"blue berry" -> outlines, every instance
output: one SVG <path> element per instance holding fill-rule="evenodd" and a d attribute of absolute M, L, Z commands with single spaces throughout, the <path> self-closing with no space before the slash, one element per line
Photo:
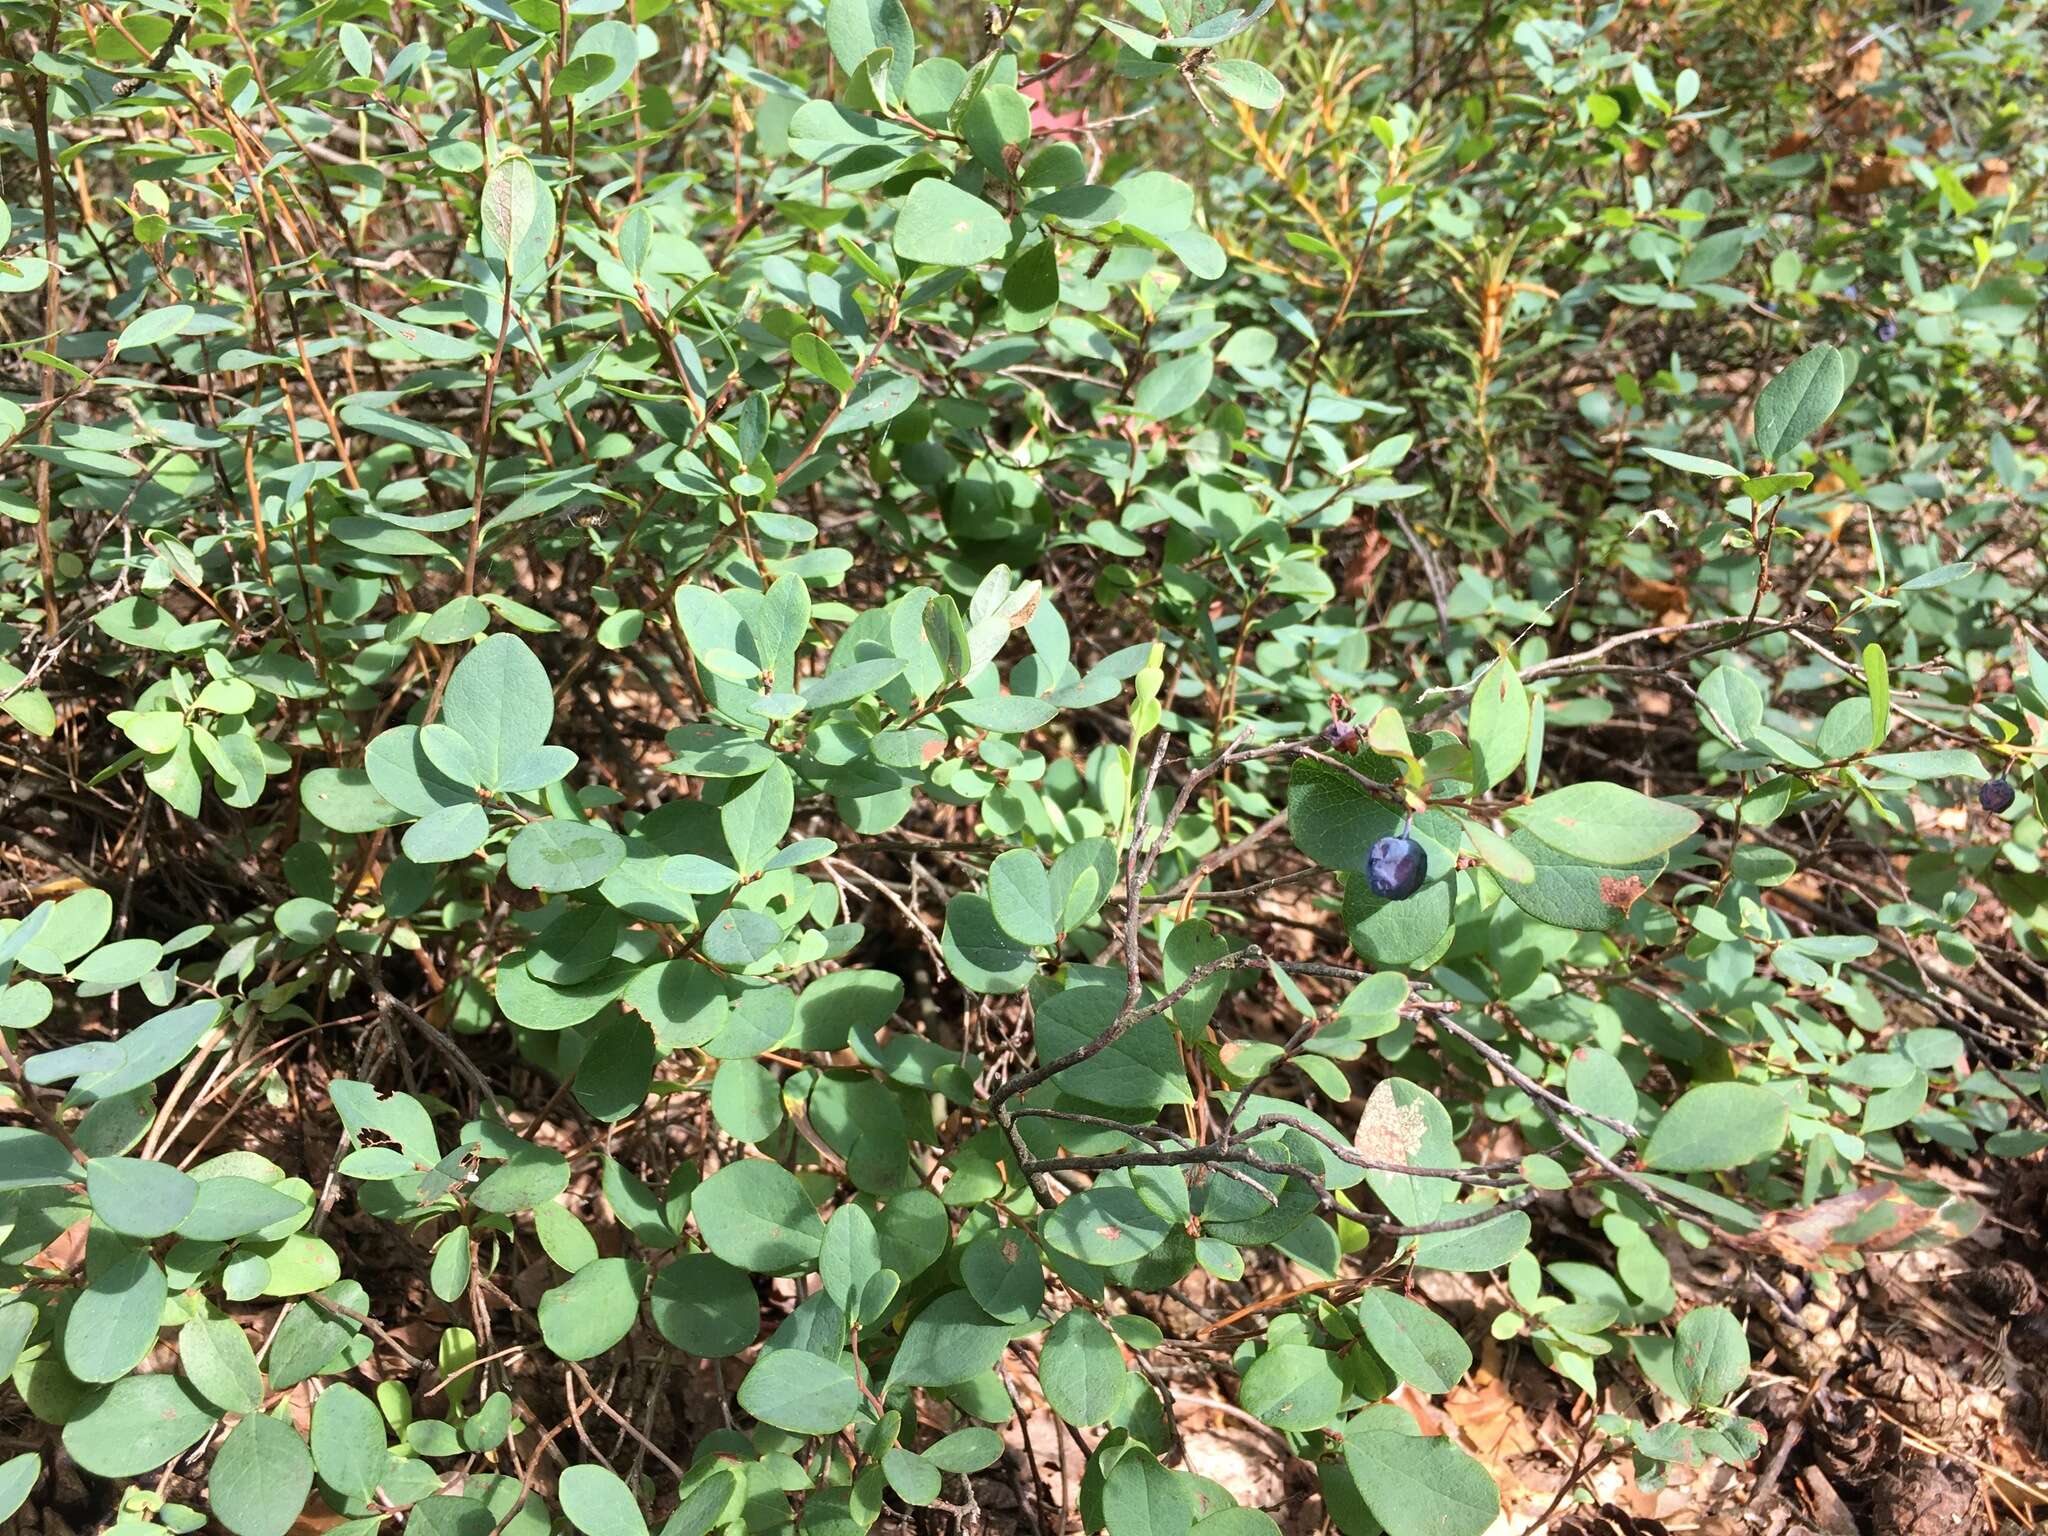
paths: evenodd
<path fill-rule="evenodd" d="M 1844 286 L 1840 291 L 1840 298 L 1847 303 L 1855 303 L 1859 299 L 1860 291 L 1856 284 L 1851 283 Z"/>
<path fill-rule="evenodd" d="M 1349 722 L 1333 720 L 1324 727 L 1321 733 L 1322 740 L 1335 751 L 1354 752 L 1359 745 L 1361 733 L 1356 725 Z"/>
<path fill-rule="evenodd" d="M 2015 803 L 2016 792 L 2012 784 L 2002 777 L 1992 779 L 1980 786 L 1978 796 L 1981 807 L 1990 814 L 2002 814 Z"/>
<path fill-rule="evenodd" d="M 1878 325 L 1876 334 L 1879 341 L 1883 343 L 1890 343 L 1896 339 L 1898 332 L 1897 324 L 1893 320 L 1887 319 Z"/>
<path fill-rule="evenodd" d="M 1375 896 L 1387 900 L 1399 900 L 1413 895 L 1423 883 L 1427 870 L 1427 859 L 1421 846 L 1411 837 L 1397 835 L 1380 838 L 1371 846 L 1366 861 L 1367 886 Z"/>

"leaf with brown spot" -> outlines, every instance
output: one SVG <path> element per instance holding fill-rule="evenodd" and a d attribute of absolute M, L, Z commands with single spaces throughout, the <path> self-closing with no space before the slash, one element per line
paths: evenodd
<path fill-rule="evenodd" d="M 1743 1249 L 1774 1254 L 1790 1265 L 1806 1269 L 1851 1267 L 1859 1255 L 1955 1241 L 1977 1227 L 1983 1212 L 1974 1202 L 1956 1197 L 1935 1206 L 1923 1206 L 1903 1193 L 1895 1183 L 1885 1181 L 1837 1195 L 1803 1209 L 1768 1213 L 1756 1231 L 1730 1235 L 1726 1240 Z"/>
<path fill-rule="evenodd" d="M 1640 876 L 1629 875 L 1625 876 L 1602 876 L 1599 881 L 1601 901 L 1626 913 L 1635 900 L 1644 894 L 1646 888 Z"/>

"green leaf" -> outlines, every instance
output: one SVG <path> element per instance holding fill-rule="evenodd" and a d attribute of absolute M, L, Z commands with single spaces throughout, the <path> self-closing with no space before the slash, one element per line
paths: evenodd
<path fill-rule="evenodd" d="M 810 331 L 801 331 L 791 338 L 789 344 L 791 355 L 800 367 L 828 384 L 842 395 L 851 389 L 854 381 L 850 368 L 828 343 Z"/>
<path fill-rule="evenodd" d="M 1003 735 L 1023 734 L 1047 724 L 1057 715 L 1057 708 L 1045 699 L 1009 694 L 957 699 L 948 705 L 948 711 L 968 726 Z"/>
<path fill-rule="evenodd" d="M 59 974 L 96 947 L 107 935 L 114 917 L 113 899 L 104 891 L 91 887 L 73 892 L 48 909 L 48 915 L 19 954 L 20 967 L 43 974 Z"/>
<path fill-rule="evenodd" d="M 302 1514 L 313 1483 L 314 1465 L 304 1441 L 288 1423 L 259 1414 L 250 1414 L 240 1420 L 218 1448 L 208 1475 L 207 1501 L 217 1520 L 235 1536 L 285 1536 Z"/>
<path fill-rule="evenodd" d="M 1265 1349 L 1244 1373 L 1239 1390 L 1239 1405 L 1263 1422 L 1281 1429 L 1302 1432 L 1323 1428 L 1336 1420 L 1348 1390 L 1329 1351 L 1298 1344 L 1278 1344 Z"/>
<path fill-rule="evenodd" d="M 1773 474 L 1749 478 L 1742 482 L 1742 492 L 1754 502 L 1761 503 L 1773 497 L 1789 491 L 1803 489 L 1813 481 L 1811 472 Z"/>
<path fill-rule="evenodd" d="M 838 416 L 828 424 L 825 433 L 827 439 L 874 428 L 892 420 L 909 409 L 919 399 L 920 389 L 915 379 L 887 368 L 871 368 L 857 383 L 846 399 Z"/>
<path fill-rule="evenodd" d="M 927 177 L 916 184 L 898 215 L 891 241 L 896 254 L 906 260 L 939 266 L 966 267 L 997 256 L 1009 245 L 1010 226 L 996 207 L 938 177 Z"/>
<path fill-rule="evenodd" d="M 1506 886 L 1525 886 L 1534 882 L 1536 875 L 1534 861 L 1509 838 L 1504 838 L 1481 822 L 1467 821 L 1462 824 L 1466 840 L 1485 865 Z"/>
<path fill-rule="evenodd" d="M 558 1481 L 558 1494 L 563 1514 L 583 1536 L 646 1536 L 647 1526 L 636 1499 L 622 1480 L 609 1469 L 589 1463 L 565 1468 Z"/>
<path fill-rule="evenodd" d="M 83 994 L 89 996 L 132 985 L 158 966 L 163 954 L 162 946 L 153 940 L 137 938 L 121 940 L 102 946 L 71 968 L 70 979 L 95 990 Z"/>
<path fill-rule="evenodd" d="M 62 1436 L 65 1449 L 80 1468 L 99 1477 L 126 1480 L 152 1472 L 200 1441 L 213 1427 L 218 1416 L 194 1394 L 182 1378 L 167 1372 L 128 1376 L 86 1398 L 79 1412 L 65 1424 Z"/>
<path fill-rule="evenodd" d="M 256 1233 L 292 1218 L 305 1208 L 308 1203 L 254 1179 L 233 1175 L 224 1175 L 201 1180 L 195 1206 L 176 1229 L 180 1236 L 198 1241 L 230 1241 Z"/>
<path fill-rule="evenodd" d="M 107 1258 L 94 1255 L 88 1265 L 89 1282 L 77 1295 L 63 1326 L 63 1363 L 80 1382 L 98 1383 L 115 1381 L 141 1362 L 156 1342 L 159 1320 L 168 1292 L 165 1274 L 146 1249 L 115 1241 L 106 1245 L 114 1250 Z"/>
<path fill-rule="evenodd" d="M 553 692 L 547 671 L 522 639 L 502 632 L 477 643 L 453 669 L 443 701 L 441 720 L 465 739 L 474 754 L 483 788 L 497 788 L 511 780 L 523 760 L 543 747 L 554 720 Z"/>
<path fill-rule="evenodd" d="M 1949 585 L 1979 569 L 1975 561 L 1963 561 L 1943 565 L 1934 569 L 1914 576 L 1900 584 L 1900 592 L 1937 589 Z"/>
<path fill-rule="evenodd" d="M 1637 1114 L 1637 1091 L 1621 1061 L 1608 1052 L 1592 1046 L 1575 1047 L 1567 1061 L 1566 1082 L 1567 1096 L 1573 1104 L 1609 1119 L 1634 1124 Z M 1625 1141 L 1620 1132 L 1594 1122 L 1581 1121 L 1581 1129 L 1606 1155 L 1613 1156 Z"/>
<path fill-rule="evenodd" d="M 555 223 L 553 197 L 525 155 L 514 150 L 502 155 L 487 177 L 479 202 L 482 247 L 486 256 L 501 262 L 519 287 L 536 283 L 542 275 L 553 240 Z"/>
<path fill-rule="evenodd" d="M 817 1261 L 825 1232 L 814 1205 L 794 1176 L 779 1164 L 762 1159 L 747 1159 L 718 1170 L 696 1190 L 691 1207 L 710 1251 L 728 1263 L 753 1273 L 788 1274 L 807 1270 Z"/>
<path fill-rule="evenodd" d="M 1748 1379 L 1750 1354 L 1744 1328 L 1732 1312 L 1721 1305 L 1693 1308 L 1678 1322 L 1672 1368 L 1687 1402 L 1694 1407 L 1718 1406 L 1740 1389 Z"/>
<path fill-rule="evenodd" d="M 1174 925 L 1163 948 L 1162 984 L 1169 993 L 1178 989 L 1198 967 L 1222 959 L 1234 946 L 1206 919 L 1192 918 Z M 1184 1038 L 1196 1039 L 1215 1013 L 1229 978 L 1228 971 L 1218 970 L 1183 996 L 1168 1011 L 1168 1017 Z"/>
<path fill-rule="evenodd" d="M 181 1065 L 219 1021 L 224 1008 L 217 1000 L 205 1000 L 160 1014 L 128 1033 L 119 1042 L 121 1063 L 81 1073 L 74 1082 L 69 1097 L 75 1103 L 92 1103 L 126 1094 L 151 1082 Z"/>
<path fill-rule="evenodd" d="M 1382 900 L 1372 895 L 1363 876 L 1354 877 L 1346 881 L 1343 917 L 1352 945 L 1363 958 L 1381 967 L 1409 967 L 1428 962 L 1441 953 L 1451 934 L 1454 903 L 1454 881 L 1447 879 L 1431 880 L 1412 896 L 1402 900 Z M 1523 888 L 1510 883 L 1503 887 L 1511 894 Z"/>
<path fill-rule="evenodd" d="M 687 1482 L 679 1502 L 659 1536 L 706 1536 L 732 1503 L 741 1481 L 734 1471 L 719 1466 L 693 1485 Z"/>
<path fill-rule="evenodd" d="M 1205 350 L 1173 356 L 1156 366 L 1141 379 L 1134 394 L 1132 405 L 1135 413 L 1158 420 L 1168 420 L 1192 408 L 1202 400 L 1213 378 L 1213 360 Z"/>
<path fill-rule="evenodd" d="M 1014 333 L 1034 331 L 1044 326 L 1056 312 L 1061 294 L 1061 283 L 1057 248 L 1052 238 L 1044 238 L 1027 247 L 1009 263 L 1002 286 L 1003 320 L 1006 329 Z"/>
<path fill-rule="evenodd" d="M 1205 68 L 1204 74 L 1226 94 L 1257 111 L 1270 110 L 1284 100 L 1285 92 L 1279 80 L 1261 65 L 1248 58 L 1213 59 Z"/>
<path fill-rule="evenodd" d="M 1532 711 L 1526 690 L 1509 658 L 1502 656 L 1491 665 L 1475 686 L 1470 715 L 1470 744 L 1474 757 L 1475 787 L 1484 790 L 1504 781 L 1521 765 L 1527 751 Z"/>
<path fill-rule="evenodd" d="M 1869 747 L 1873 751 L 1882 745 L 1890 731 L 1890 706 L 1891 694 L 1889 665 L 1884 649 L 1877 641 L 1865 644 L 1862 655 L 1872 719 Z"/>
<path fill-rule="evenodd" d="M 901 0 L 828 0 L 824 11 L 827 40 L 835 61 L 848 76 L 860 75 L 869 57 L 879 48 L 892 50 L 887 74 L 891 99 L 900 101 L 907 90 L 916 55 L 916 39 Z"/>
<path fill-rule="evenodd" d="M 578 38 L 571 52 L 570 69 L 580 66 L 590 68 L 591 78 L 574 90 L 571 99 L 578 112 L 586 112 L 621 89 L 631 77 L 639 58 L 638 38 L 634 28 L 617 20 L 602 20 L 593 25 Z"/>
<path fill-rule="evenodd" d="M 1365 1503 L 1388 1536 L 1482 1536 L 1499 1514 L 1499 1492 L 1486 1470 L 1447 1436 L 1422 1436 L 1399 1408 L 1364 1413 L 1348 1423 L 1343 1450 L 1346 1466 Z M 1381 1414 L 1400 1415 L 1409 1427 L 1392 1426 Z"/>
<path fill-rule="evenodd" d="M 839 1361 L 793 1348 L 773 1350 L 760 1355 L 741 1383 L 737 1395 L 738 1406 L 759 1421 L 794 1434 L 829 1436 L 849 1426 L 860 1411 L 861 1397 L 854 1375 Z"/>
<path fill-rule="evenodd" d="M 626 845 L 617 833 L 601 823 L 577 819 L 553 818 L 526 824 L 514 835 L 506 849 L 506 873 L 513 884 L 552 893 L 579 890 L 595 884 L 625 859 Z"/>
<path fill-rule="evenodd" d="M 1472 1354 L 1459 1333 L 1430 1308 L 1384 1289 L 1372 1288 L 1361 1296 L 1354 1309 L 1373 1349 L 1398 1378 L 1429 1394 L 1449 1392 L 1472 1366 Z"/>
<path fill-rule="evenodd" d="M 720 807 L 720 823 L 738 873 L 746 877 L 761 872 L 789 829 L 794 809 L 794 780 L 788 769 L 779 762 L 771 764 L 749 787 Z"/>
<path fill-rule="evenodd" d="M 1004 1453 L 1003 1439 L 992 1430 L 978 1426 L 972 1426 L 947 1435 L 926 1448 L 923 1454 L 927 1460 L 944 1472 L 962 1475 L 982 1470 L 998 1461 Z"/>
<path fill-rule="evenodd" d="M 46 1133 L 25 1127 L 0 1127 L 0 1192 L 25 1189 L 54 1187 L 76 1181 L 77 1166 L 60 1141 Z"/>
<path fill-rule="evenodd" d="M 1759 458 L 1772 462 L 1781 460 L 1819 429 L 1839 405 L 1847 379 L 1841 354 L 1831 345 L 1823 344 L 1808 352 L 1774 377 L 1761 391 L 1755 410 L 1754 445 Z"/>
<path fill-rule="evenodd" d="M 705 1359 L 728 1358 L 753 1344 L 760 1329 L 760 1302 L 746 1273 L 706 1253 L 684 1253 L 662 1267 L 650 1290 L 649 1308 L 657 1330 L 670 1344 L 690 1355 Z"/>
<path fill-rule="evenodd" d="M 1010 937 L 996 920 L 990 900 L 968 892 L 948 900 L 941 941 L 942 953 L 955 978 L 970 991 L 991 995 L 1008 995 L 1023 991 L 1038 968 L 1037 958 L 1025 947 Z"/>
<path fill-rule="evenodd" d="M 532 1214 L 535 1234 L 548 1256 L 558 1267 L 571 1274 L 578 1272 L 599 1257 L 596 1242 L 585 1225 L 560 1202 L 549 1200 L 535 1205 Z"/>
<path fill-rule="evenodd" d="M 196 316 L 195 307 L 185 304 L 173 304 L 141 313 L 126 324 L 116 340 L 115 352 L 153 347 L 180 335 Z"/>
<path fill-rule="evenodd" d="M 644 1271 L 637 1261 L 620 1257 L 595 1259 L 575 1272 L 567 1282 L 542 1294 L 537 1315 L 547 1349 L 563 1360 L 581 1361 L 606 1352 L 629 1334 L 637 1317 Z"/>
<path fill-rule="evenodd" d="M 1414 1261 L 1417 1268 L 1460 1273 L 1474 1273 L 1499 1269 L 1528 1247 L 1533 1227 L 1526 1212 L 1509 1211 L 1469 1227 L 1422 1235 L 1415 1240 Z M 1450 1205 L 1442 1212 L 1446 1220 L 1478 1215 L 1483 1207 L 1468 1209 L 1470 1203 Z"/>
<path fill-rule="evenodd" d="M 1121 1347 L 1110 1330 L 1089 1313 L 1077 1307 L 1064 1314 L 1047 1335 L 1040 1353 L 1039 1380 L 1048 1405 L 1063 1422 L 1076 1427 L 1089 1427 L 1107 1422 L 1117 1407 L 1129 1372 Z"/>
<path fill-rule="evenodd" d="M 1059 1073 L 1054 1080 L 1063 1091 L 1102 1105 L 1155 1112 L 1166 1106 L 1193 1101 L 1173 1029 L 1164 1016 L 1156 1015 L 1131 1023 L 1115 1041 L 1086 1060 Z M 1126 990 L 1120 979 L 1115 985 L 1074 982 L 1040 1002 L 1032 1020 L 1038 1061 L 1048 1064 L 1094 1041 L 1108 1031 L 1123 1009 Z"/>
<path fill-rule="evenodd" d="M 373 793 L 406 817 L 421 818 L 444 809 L 475 804 L 475 786 L 450 779 L 429 759 L 422 740 L 423 734 L 417 727 L 403 726 L 378 734 L 365 752 L 365 775 Z M 352 819 L 368 820 L 368 806 L 358 804 L 351 812 Z"/>
<path fill-rule="evenodd" d="M 1189 1479 L 1162 1466 L 1148 1451 L 1133 1447 L 1118 1458 L 1103 1484 L 1101 1496 L 1102 1514 L 1109 1536 L 1185 1536 L 1192 1530 L 1196 1503 Z"/>
<path fill-rule="evenodd" d="M 1553 848 L 1585 862 L 1614 866 L 1649 860 L 1665 852 L 1699 830 L 1701 818 L 1690 810 L 1605 781 L 1588 781 L 1566 786 L 1506 812 L 1508 819 Z"/>
<path fill-rule="evenodd" d="M 296 897 L 280 905 L 272 921 L 278 932 L 294 942 L 315 945 L 325 943 L 338 930 L 338 916 L 331 903 L 308 897 Z"/>
<path fill-rule="evenodd" d="M 949 1387 L 965 1381 L 994 1366 L 1009 1341 L 1011 1327 L 988 1316 L 965 1290 L 947 1291 L 921 1309 L 911 1321 L 890 1367 L 889 1386 Z"/>
<path fill-rule="evenodd" d="M 1703 1084 L 1687 1090 L 1665 1113 L 1650 1136 L 1644 1159 L 1646 1166 L 1670 1172 L 1722 1171 L 1742 1167 L 1773 1154 L 1783 1143 L 1790 1124 L 1790 1109 L 1783 1097 L 1758 1084 L 1728 1080 Z"/>
<path fill-rule="evenodd" d="M 263 1380 L 248 1339 L 239 1325 L 227 1318 L 194 1318 L 180 1327 L 178 1338 L 179 1365 L 193 1386 L 210 1404 L 223 1412 L 253 1414 L 260 1408 L 263 1395 Z"/>
<path fill-rule="evenodd" d="M 1926 1074 L 1916 1069 L 1905 1082 L 1871 1093 L 1866 1100 L 1860 1130 L 1867 1135 L 1894 1128 L 1913 1119 L 1925 1106 L 1929 1084 Z"/>
<path fill-rule="evenodd" d="M 1987 779 L 1990 775 L 1975 752 L 1960 748 L 1942 748 L 1898 753 L 1874 753 L 1862 759 L 1865 767 L 1921 782 L 1945 778 L 1961 778 L 1975 782 Z"/>
<path fill-rule="evenodd" d="M 54 705 L 45 690 L 20 685 L 24 676 L 16 669 L 0 662 L 0 710 L 33 735 L 47 739 L 55 733 L 57 721 Z"/>
<path fill-rule="evenodd" d="M 328 1385 L 314 1401 L 310 1422 L 310 1441 L 313 1460 L 323 1482 L 350 1499 L 368 1500 L 382 1483 L 391 1457 L 382 1416 L 372 1399 L 345 1383 Z"/>
<path fill-rule="evenodd" d="M 384 336 L 394 341 L 408 353 L 422 358 L 445 362 L 462 362 L 475 357 L 479 350 L 477 342 L 470 338 L 457 336 L 422 325 L 393 321 L 374 311 L 350 304 L 349 308 L 369 322 Z M 455 638 L 466 639 L 482 629 L 480 624 L 477 629 Z"/>
<path fill-rule="evenodd" d="M 434 612 L 420 632 L 420 639 L 433 645 L 453 645 L 473 639 L 488 627 L 489 611 L 476 597 L 458 596 Z"/>
<path fill-rule="evenodd" d="M 864 1321 L 860 1305 L 868 1286 L 883 1272 L 879 1235 L 872 1216 L 862 1205 L 851 1203 L 841 1206 L 826 1225 L 819 1258 L 820 1277 L 826 1294 L 854 1321 Z"/>
<path fill-rule="evenodd" d="M 1657 461 L 1689 473 L 1717 477 L 1738 477 L 1743 473 L 1740 469 L 1721 460 L 1694 455 L 1675 450 L 1645 445 L 1638 450 Z"/>
<path fill-rule="evenodd" d="M 286 1310 L 265 1357 L 266 1372 L 272 1389 L 284 1390 L 308 1379 L 334 1358 L 336 1353 L 362 1332 L 361 1322 L 308 1301 Z M 361 1313 L 371 1305 L 360 1284 L 344 1280 L 320 1293 L 325 1299 Z"/>
<path fill-rule="evenodd" d="M 747 908 L 728 907 L 707 925 L 702 936 L 703 955 L 714 964 L 731 969 L 744 969 L 769 955 L 782 941 L 783 933 L 780 925 L 767 914 Z"/>
<path fill-rule="evenodd" d="M 322 1289 L 339 1278 L 339 1258 L 330 1244 L 304 1233 L 294 1233 L 276 1241 L 267 1243 L 253 1250 L 262 1258 L 266 1273 L 259 1294 L 276 1297 L 299 1295 Z"/>
<path fill-rule="evenodd" d="M 1290 767 L 1288 790 L 1288 831 L 1297 848 L 1323 867 L 1347 872 L 1363 869 L 1370 846 L 1380 838 L 1400 832 L 1403 819 L 1386 799 L 1370 790 L 1355 772 L 1313 759 L 1300 757 Z"/>
<path fill-rule="evenodd" d="M 193 1178 L 168 1164 L 140 1158 L 95 1158 L 86 1165 L 87 1195 L 99 1220 L 116 1232 L 133 1238 L 154 1239 L 175 1231 L 196 1205 L 200 1186 Z"/>
<path fill-rule="evenodd" d="M 1053 946 L 1059 938 L 1058 915 L 1044 864 L 1034 851 L 1018 848 L 999 854 L 990 866 L 988 899 L 996 924 L 1017 944 L 1034 948 Z"/>
<path fill-rule="evenodd" d="M 1698 693 L 1701 721 L 1731 746 L 1741 746 L 1750 740 L 1763 723 L 1766 701 L 1761 688 L 1746 669 L 1732 662 L 1724 662 L 1702 681 Z"/>
<path fill-rule="evenodd" d="M 888 1486 L 906 1503 L 914 1507 L 928 1506 L 938 1498 L 942 1488 L 941 1473 L 924 1456 L 900 1447 L 891 1447 L 883 1455 L 883 1469 Z"/>
<path fill-rule="evenodd" d="M 720 1128 L 739 1141 L 750 1145 L 765 1141 L 783 1122 L 781 1086 L 771 1073 L 750 1057 L 721 1061 L 714 1078 L 710 1097 L 713 1114 Z"/>
<path fill-rule="evenodd" d="M 489 817 L 482 805 L 472 802 L 439 809 L 424 817 L 409 828 L 400 842 L 406 858 L 420 864 L 448 863 L 469 857 L 488 839 L 491 830 Z"/>
<path fill-rule="evenodd" d="M 40 1454 L 34 1451 L 23 1451 L 0 1464 L 0 1521 L 9 1520 L 26 1500 L 41 1475 L 42 1467 Z"/>

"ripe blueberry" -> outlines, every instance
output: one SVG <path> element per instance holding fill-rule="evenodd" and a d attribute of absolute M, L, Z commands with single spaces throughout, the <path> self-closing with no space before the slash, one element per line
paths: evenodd
<path fill-rule="evenodd" d="M 1359 745 L 1361 733 L 1356 725 L 1345 721 L 1333 720 L 1324 727 L 1321 733 L 1323 741 L 1334 750 L 1344 752 L 1354 752 Z"/>
<path fill-rule="evenodd" d="M 1387 900 L 1397 900 L 1411 896 L 1420 888 L 1426 875 L 1427 861 L 1422 847 L 1411 837 L 1396 835 L 1379 838 L 1372 846 L 1365 861 L 1368 887 L 1375 896 Z"/>
<path fill-rule="evenodd" d="M 1877 326 L 1876 337 L 1882 343 L 1890 343 L 1896 339 L 1898 332 L 1897 324 L 1892 319 L 1886 319 Z"/>
<path fill-rule="evenodd" d="M 1992 779 L 1980 786 L 1978 796 L 1980 804 L 1985 811 L 1994 814 L 2001 814 L 2012 806 L 2016 798 L 2016 791 L 2010 782 L 2002 777 Z"/>

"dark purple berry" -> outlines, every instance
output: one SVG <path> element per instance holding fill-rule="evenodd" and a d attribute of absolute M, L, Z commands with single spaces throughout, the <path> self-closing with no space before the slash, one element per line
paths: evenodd
<path fill-rule="evenodd" d="M 1879 324 L 1876 334 L 1879 341 L 1883 343 L 1890 343 L 1896 339 L 1898 332 L 1897 324 L 1893 320 L 1887 319 Z"/>
<path fill-rule="evenodd" d="M 1350 722 L 1333 720 L 1324 727 L 1321 735 L 1324 742 L 1334 750 L 1347 753 L 1357 750 L 1361 736 L 1359 728 Z"/>
<path fill-rule="evenodd" d="M 1978 796 L 1980 804 L 1985 811 L 1994 814 L 2002 814 L 2015 803 L 2016 792 L 2012 784 L 2002 777 L 1992 779 L 1980 786 Z"/>
<path fill-rule="evenodd" d="M 1375 896 L 1387 900 L 1399 900 L 1413 895 L 1423 883 L 1427 870 L 1427 859 L 1421 846 L 1411 837 L 1396 835 L 1381 838 L 1372 845 L 1366 860 L 1367 885 Z"/>

